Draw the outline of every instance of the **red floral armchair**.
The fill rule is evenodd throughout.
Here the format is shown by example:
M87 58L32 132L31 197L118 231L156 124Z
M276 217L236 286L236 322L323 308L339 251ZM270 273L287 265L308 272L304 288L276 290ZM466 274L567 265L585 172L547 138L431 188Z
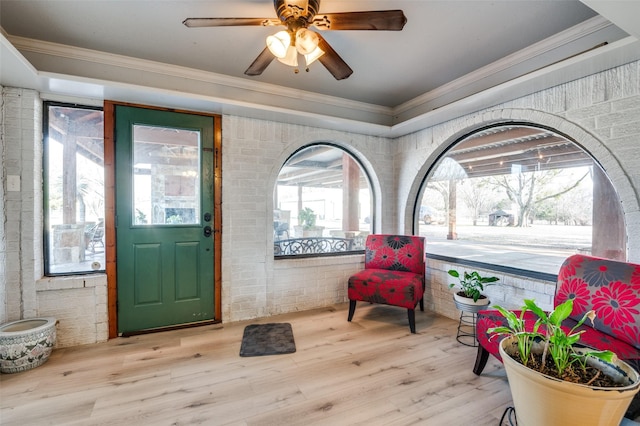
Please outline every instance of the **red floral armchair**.
M609 260L583 255L573 255L565 260L559 271L554 302L554 307L569 299L575 300L572 314L562 325L571 329L585 313L595 309L596 317L593 326L588 320L580 328L586 331L581 335L580 343L601 350L610 349L640 372L640 265ZM478 352L473 372L478 375L482 373L490 354L501 360L498 349L499 343L504 336L491 335L486 330L499 325L506 325L506 320L495 310L485 310L478 313L477 324ZM536 317L532 314L529 319L524 325L533 325Z
M367 237L365 245L365 269L351 276L348 282L348 296L350 303L348 321L352 320L355 310L357 301L384 304L406 308L408 313L408 317L411 333L415 333L415 308L419 302L421 311L424 311L423 297L425 286L425 264L424 237L380 234L372 234Z

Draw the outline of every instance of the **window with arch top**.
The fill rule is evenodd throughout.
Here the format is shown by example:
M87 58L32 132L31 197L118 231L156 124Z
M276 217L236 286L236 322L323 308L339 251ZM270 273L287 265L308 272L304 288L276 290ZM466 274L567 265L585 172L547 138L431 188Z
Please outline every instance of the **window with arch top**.
M363 251L365 238L372 230L372 206L373 198L369 176L357 159L343 148L326 143L317 143L302 148L290 156L280 170L274 192L273 232L274 233L274 257L334 255Z
M485 127L458 140L432 166L422 184L414 212L416 233L427 238L426 252L431 256L455 259L464 263L525 271L531 274L556 274L562 261L571 254L582 253L611 259L626 260L626 239L624 217L616 189L598 163L578 142L550 128L523 123L511 123Z

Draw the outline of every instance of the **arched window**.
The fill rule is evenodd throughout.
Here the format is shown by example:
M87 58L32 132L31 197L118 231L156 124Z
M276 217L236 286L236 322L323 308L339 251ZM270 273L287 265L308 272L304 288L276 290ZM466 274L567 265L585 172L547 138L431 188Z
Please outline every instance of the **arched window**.
M343 149L329 144L313 144L297 151L287 160L280 171L274 193L274 216L273 221L274 243L274 253L276 257L306 255L337 254L364 250L364 239L372 231L372 195L371 186L367 174L356 159Z
M504 124L485 128L463 138L450 147L431 168L422 186L415 210L416 228L419 234L427 237L427 253L470 263L475 262L545 274L556 274L562 261L571 254L582 253L618 260L626 260L626 241L624 219L619 198L612 184L597 162L577 143L551 129L524 124Z

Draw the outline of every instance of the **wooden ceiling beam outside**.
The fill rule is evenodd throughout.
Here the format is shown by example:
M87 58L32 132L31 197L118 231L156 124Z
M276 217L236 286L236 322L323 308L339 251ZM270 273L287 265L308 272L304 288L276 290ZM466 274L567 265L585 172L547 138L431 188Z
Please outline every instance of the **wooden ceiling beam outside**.
M545 163L551 160L557 162L558 159L566 156L572 159L575 157L584 159L585 162L590 164L593 160L589 156L577 147L573 145L565 145L539 151L534 156L529 152L505 156L484 159L476 161L469 161L460 163L464 169L486 167L499 167L505 164L515 164L529 162L538 162Z
M482 149L477 149L472 151L458 152L453 151L449 156L459 163L471 162L475 162L491 158L507 157L512 155L519 154L530 153L527 155L535 154L540 151L559 146L573 146L577 149L572 143L563 138L552 136L541 140L537 139L524 142L504 144L498 144Z
M548 163L542 162L536 162L532 160L518 163L506 163L501 166L490 165L482 167L475 167L472 169L465 170L469 178L473 178L489 176L504 175L512 174L512 165L517 165L521 166L523 172L530 172L536 170L552 170L562 168L587 167L593 165L593 161L589 159L586 160L583 156L577 156L573 157L569 156L564 156L553 162Z
M550 133L545 130L535 128L518 126L502 131L496 131L492 133L471 137L467 139L461 144L451 150L450 152L454 153L458 150L483 147L488 145L492 145L498 143L504 143L512 140L516 140L524 138L531 138L537 135L541 137Z

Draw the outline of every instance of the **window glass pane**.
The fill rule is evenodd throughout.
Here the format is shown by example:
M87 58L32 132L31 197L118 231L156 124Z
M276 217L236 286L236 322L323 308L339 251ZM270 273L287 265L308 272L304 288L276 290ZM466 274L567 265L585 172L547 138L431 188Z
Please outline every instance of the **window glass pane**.
M187 225L200 223L200 195L199 191L200 167L200 135L199 131L141 125L134 125L133 166L134 186L133 191L132 216L136 225Z
M105 269L104 220L104 169L103 114L101 110L49 103L45 103L45 159L44 163L45 201L45 272L49 275L92 272Z
M314 145L299 151L290 158L281 169L274 195L274 251L276 256L303 255L357 251L364 249L364 241L372 229L372 193L368 177L357 161L342 149L328 145Z
M422 188L422 195L416 211L419 234L427 237L427 253L546 273L556 274L562 261L571 254L582 253L624 261L626 251L624 220L616 191L606 175L590 155L575 143L551 130L525 126L497 126L474 134L453 146L431 169Z

